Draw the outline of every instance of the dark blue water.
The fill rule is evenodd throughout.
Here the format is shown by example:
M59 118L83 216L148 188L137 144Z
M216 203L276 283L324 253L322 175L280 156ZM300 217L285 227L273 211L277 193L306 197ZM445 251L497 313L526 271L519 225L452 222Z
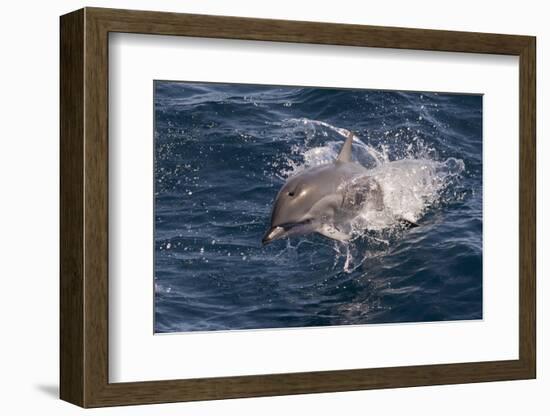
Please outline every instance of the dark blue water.
M155 85L155 332L219 330L482 319L482 96L471 95L190 83L157 81ZM268 226L272 202L287 176L311 162L312 154L330 159L344 140L331 126L352 130L365 145L354 145L354 157L366 166L373 163L365 148L384 156L383 168L398 160L413 161L417 159L443 172L437 189L423 200L423 209L417 213L418 227L408 229L393 225L381 230L367 230L351 243L338 243L316 234L278 241L262 248L261 238ZM402 181L394 178L393 186Z

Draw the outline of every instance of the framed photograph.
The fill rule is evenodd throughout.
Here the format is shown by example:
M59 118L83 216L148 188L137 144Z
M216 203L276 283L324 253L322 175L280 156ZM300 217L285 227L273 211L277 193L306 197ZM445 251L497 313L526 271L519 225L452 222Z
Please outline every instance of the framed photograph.
M535 37L90 8L61 16L61 213L60 398L83 407L93 407L524 379L536 377L535 290L535 159Z

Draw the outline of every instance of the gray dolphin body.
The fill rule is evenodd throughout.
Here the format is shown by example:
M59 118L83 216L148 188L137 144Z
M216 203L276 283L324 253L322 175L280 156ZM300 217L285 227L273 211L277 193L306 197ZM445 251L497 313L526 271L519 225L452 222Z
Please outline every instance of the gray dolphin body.
M350 132L337 158L334 162L310 168L288 179L277 195L272 210L270 227L265 234L262 240L262 244L267 244L275 240L295 235L302 235L316 232L334 240L344 241L351 238L351 228L350 221L357 216L360 211L364 209L383 210L383 195L381 187L376 180L367 174L367 169L357 163L353 162L351 158L353 136Z

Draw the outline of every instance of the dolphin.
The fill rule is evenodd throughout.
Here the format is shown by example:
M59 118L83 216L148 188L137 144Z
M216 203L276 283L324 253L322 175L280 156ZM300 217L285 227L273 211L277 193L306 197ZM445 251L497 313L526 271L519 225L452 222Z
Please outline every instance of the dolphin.
M303 235L313 233L317 233L334 240L345 241L350 239L352 233L350 221L358 215L363 209L371 209L379 211L384 209L383 192L380 185L373 177L369 176L366 168L352 160L352 144L355 136L350 131L337 157L333 162L309 168L289 178L277 194L272 209L270 226L262 239L262 244L265 245L275 240L296 235Z

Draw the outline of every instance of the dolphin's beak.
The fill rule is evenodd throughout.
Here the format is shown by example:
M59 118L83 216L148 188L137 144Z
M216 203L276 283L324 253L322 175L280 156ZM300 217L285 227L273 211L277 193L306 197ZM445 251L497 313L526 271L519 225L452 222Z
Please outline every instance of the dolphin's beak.
M280 226L276 226L269 229L264 235L262 239L262 245L266 245L277 239L282 237L285 233L285 229L284 228Z

